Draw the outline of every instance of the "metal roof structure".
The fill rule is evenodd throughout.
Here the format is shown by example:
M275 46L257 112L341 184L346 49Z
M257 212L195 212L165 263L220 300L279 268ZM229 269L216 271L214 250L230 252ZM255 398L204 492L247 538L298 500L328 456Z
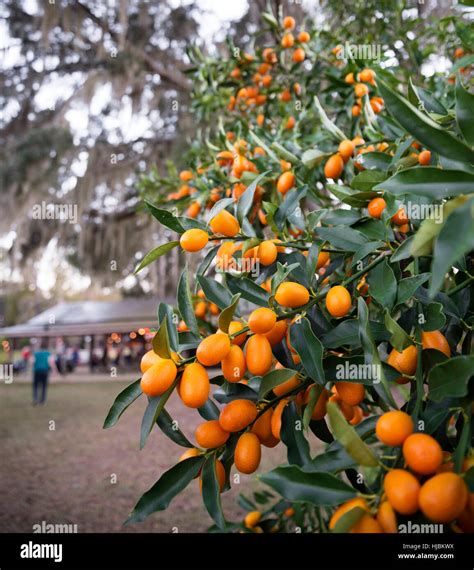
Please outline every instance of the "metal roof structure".
M65 336L77 336L98 334L127 333L138 329L157 326L157 309L159 302L156 298L130 298L120 301L89 301L60 303L39 314L22 324L0 328L0 337L15 338Z

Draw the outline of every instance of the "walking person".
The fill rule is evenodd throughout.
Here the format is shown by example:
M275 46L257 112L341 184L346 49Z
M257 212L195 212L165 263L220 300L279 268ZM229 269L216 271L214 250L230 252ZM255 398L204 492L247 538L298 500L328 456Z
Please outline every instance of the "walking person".
M38 350L34 352L33 377L33 405L44 404L46 400L47 388L50 370L50 362L51 352L47 351L47 346L45 342L43 342L42 347Z

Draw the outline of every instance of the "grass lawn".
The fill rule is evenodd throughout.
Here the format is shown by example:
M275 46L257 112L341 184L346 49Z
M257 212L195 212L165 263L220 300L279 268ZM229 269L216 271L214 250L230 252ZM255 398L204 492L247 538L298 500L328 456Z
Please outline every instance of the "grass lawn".
M77 523L79 532L170 532L176 526L179 532L204 532L212 522L202 504L198 482L194 482L172 502L167 511L154 514L143 523L122 527L124 521L142 493L152 486L165 469L170 468L184 450L173 443L155 426L144 449L139 451L139 432L145 401L142 397L125 413L114 428L103 430L102 425L108 410L115 397L127 384L110 381L97 383L50 384L48 403L42 407L32 407L31 402L31 387L27 384L0 385L0 439L1 443L0 486L2 490L0 510L0 532L31 532L35 523ZM241 482L222 496L226 517L232 521L241 520L245 512L235 504L239 492L248 493L258 487L254 476L241 475ZM197 424L202 420L197 412L183 407L176 394L168 402L167 409L190 439ZM260 471L268 470L285 460L285 447L281 444L273 449L264 448ZM115 474L116 483L111 482Z

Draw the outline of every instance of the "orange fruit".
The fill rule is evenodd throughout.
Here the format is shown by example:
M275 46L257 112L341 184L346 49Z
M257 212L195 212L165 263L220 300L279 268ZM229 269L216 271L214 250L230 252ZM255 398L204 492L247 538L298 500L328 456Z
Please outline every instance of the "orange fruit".
M302 63L305 59L305 52L303 48L299 47L294 50L292 57L293 62L298 63Z
M209 396L210 384L208 375L206 369L200 364L196 362L185 366L182 377L180 381L179 395L186 406L192 408L199 408L205 404Z
M284 171L279 177L277 183L277 189L281 194L285 194L294 186L295 182L295 175L290 171Z
M309 302L309 291L302 285L295 282L288 282L290 281L279 284L275 295L275 299L277 303L284 307L291 308L299 307Z
M246 515L244 519L244 523L247 528L252 528L256 526L259 522L261 519L262 514L258 511L251 511Z
M180 242L182 249L188 252L196 252L201 250L207 245L209 237L206 231L199 229L195 228L186 231L181 235Z
M234 459L237 470L242 473L250 474L257 470L261 459L261 446L259 438L254 433L248 432L241 435L238 440L235 450Z
M336 388L338 394L342 401L349 405L354 406L358 405L364 398L365 394L365 389L363 384L350 382L341 381L335 383Z
M242 399L238 399L232 401L225 405L220 414L219 419L219 423L222 429L229 432L238 432L245 428L257 418L257 407L253 401Z
M403 453L405 460L409 467L418 473L426 475L433 473L439 468L443 460L443 455L441 447L434 438L427 434L420 433L416 433L409 436L403 443Z
M344 162L342 158L339 154L334 154L329 158L325 164L324 169L324 173L326 177L332 179L336 180L339 178L343 171L344 166Z
M357 104L356 104L352 106L351 113L353 117L356 117L360 116L361 112L361 106Z
M245 355L239 345L232 344L228 353L221 362L222 371L223 375L227 381L232 383L239 382L244 376L246 369Z
M280 435L282 419L282 416L284 409L288 403L288 400L284 399L278 403L273 412L271 420L271 429L273 437L280 441Z
M377 420L376 427L376 434L379 440L386 445L395 446L400 446L413 432L414 426L412 418L406 413L402 411L394 410L385 413Z
M281 46L285 49L292 47L294 44L294 38L293 34L289 33L287 33L282 37L281 42Z
M431 152L427 150L423 150L425 151L420 152L418 156L419 164L423 166L427 165L430 163L431 157Z
M273 392L274 392L276 396L281 396L294 389L301 384L296 373L290 379L283 383L273 388Z
M198 346L196 352L196 357L200 363L206 366L213 366L221 362L226 357L229 352L231 344L228 335L221 333L215 333L204 339L201 342Z
M229 325L228 332L229 335L233 335L237 333L244 328L245 328L242 322L236 321L232 321ZM231 343L237 345L241 345L245 342L247 335L246 331L245 333L239 334L232 339Z
M378 522L384 533L398 533L398 527L397 522L396 515L391 505L388 501L385 501L380 504L376 517Z
M334 529L339 519L344 515L353 509L357 507L364 509L366 511L368 511L368 506L366 502L363 498L357 497L352 499L351 499L336 509L330 520L329 525L330 530Z
M210 420L200 424L195 431L195 440L201 448L211 449L223 446L230 436L230 433L222 428L218 420Z
M144 373L152 366L162 360L162 359L158 354L153 351L155 350L150 350L144 354L141 360L140 365L141 372Z
M190 181L193 177L193 175L191 171L187 170L184 170L179 173L179 177L181 181L185 182Z
M363 412L360 406L355 406L354 409L354 415L352 419L348 422L352 425L357 425L362 421L363 417Z
M402 206L393 217L392 215L392 221L396 224L400 226L405 224L409 221L404 208Z
M307 43L310 39L310 35L309 33L305 31L301 31L298 35L298 41L302 43Z
M326 296L325 304L328 311L333 317L344 317L350 311L352 303L350 293L345 287L338 285L338 286L331 287Z
M340 154L343 159L344 162L347 162L353 155L355 148L355 147L354 143L350 140L342 140L338 147L339 154Z
M294 117L292 116L290 116L285 124L285 129L291 130L294 127L295 123L296 122Z
M349 84L354 84L355 82L354 74L352 71L345 76L344 81Z
M277 248L274 242L270 240L262 241L258 247L258 258L261 264L265 266L270 265L276 261L277 257Z
M206 314L207 310L207 303L203 301L200 301L195 305L194 312L197 318L204 318Z
M269 340L261 334L253 334L246 343L246 362L249 372L253 375L262 376L268 372L271 368L273 356L271 346Z
M283 27L286 29L294 29L296 24L294 17L288 16L283 19Z
M271 448L278 444L279 440L274 437L272 433L271 427L271 423L273 414L273 408L268 408L264 413L257 418L252 427L251 432L255 434L259 439L262 445Z
M229 237L233 237L238 234L240 230L240 226L238 220L231 214L226 210L222 210L212 219L211 219L209 224L213 232L217 234L221 234Z
M356 147L365 144L365 142L363 138L361 136L357 135L352 140L352 141Z
M373 112L377 114L381 112L383 108L383 105L373 98L371 98L369 102Z
M250 315L248 321L248 325L251 331L255 333L262 334L269 333L276 323L277 315L270 309L262 307L254 310Z
M269 332L264 335L269 341L271 346L275 346L277 344L283 339L286 334L288 327L287 320L281 320L276 322L274 326Z
M360 72L359 77L360 81L366 82L370 82L374 80L375 78L375 73L373 70L366 68Z
M170 359L161 359L160 361L146 370L142 377L140 384L142 390L147 396L152 397L160 396L170 388L176 378L177 370L175 363Z
M355 97L360 98L369 93L369 89L368 89L367 85L366 85L362 83L357 83L354 88Z
M428 349L434 349L440 351L445 354L449 358L451 355L451 350L448 342L446 338L438 329L434 331L426 332L422 332L422 338L421 336L423 350Z
M321 251L318 256L316 267L317 270L324 266L328 263L330 259L330 255L329 252Z
M280 100L284 102L287 102L291 101L291 92L287 89L286 89L282 91L280 95Z
M420 488L420 484L414 475L405 470L399 469L393 469L385 476L384 483L384 490L388 500L394 510L401 514L408 515L414 514L418 509L418 503Z
M378 521L369 515L363 515L359 520L351 529L350 533L382 533L384 532Z
M414 345L410 345L401 352L397 351L396 349L392 349L387 359L387 363L403 375L407 376L411 376L415 374L417 366L417 349Z
M422 485L419 496L419 501L420 509L427 518L438 523L449 523L461 515L465 508L469 498L469 494L465 483L459 475L454 473L447 472L436 475L432 477Z
M376 219L380 219L382 214L386 207L386 202L382 197L378 197L371 200L368 205L368 212L371 217Z

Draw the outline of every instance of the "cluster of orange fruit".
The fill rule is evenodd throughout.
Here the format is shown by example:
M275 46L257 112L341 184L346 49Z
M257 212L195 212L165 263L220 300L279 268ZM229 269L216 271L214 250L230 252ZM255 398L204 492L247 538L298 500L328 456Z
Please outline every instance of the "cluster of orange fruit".
M361 114L362 104L362 98L367 95L369 95L370 90L368 86L369 85L376 87L376 80L375 82L376 74L371 68L365 68L354 77L354 72L348 73L345 77L345 82L351 85L354 85L354 94L356 98L356 103L352 108L352 114L355 118ZM372 110L377 114L381 112L384 106L384 102L382 98L374 95L369 101Z
M404 411L391 411L381 415L376 424L376 435L383 444L392 447L402 446L402 454L405 464L404 468L390 469L384 478L383 493L378 505L369 506L365 498L358 497L343 504L335 512L330 521L330 529L334 529L339 519L357 506L366 512L349 530L353 533L398 533L397 514L408 516L415 514L420 510L426 518L435 523L452 523L456 521L456 528L466 532L474 532L474 493L470 493L462 476L454 472L454 465L449 453L443 451L438 442L432 436L422 433L415 433L412 418ZM464 460L462 471L464 472L474 465L474 458Z

